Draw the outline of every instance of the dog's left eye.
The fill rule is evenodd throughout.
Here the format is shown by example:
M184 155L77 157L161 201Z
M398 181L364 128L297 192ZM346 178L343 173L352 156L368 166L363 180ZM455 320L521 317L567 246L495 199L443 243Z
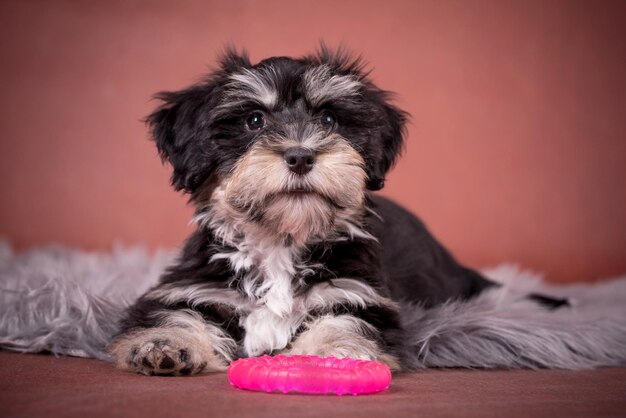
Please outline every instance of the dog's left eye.
M327 127L331 127L335 125L336 123L336 119L334 115L332 113L328 112L324 112L322 115L320 120L322 125L323 125Z
M265 121L263 116L264 115L259 112L253 112L246 120L247 125L250 130L258 130L264 127L265 123Z

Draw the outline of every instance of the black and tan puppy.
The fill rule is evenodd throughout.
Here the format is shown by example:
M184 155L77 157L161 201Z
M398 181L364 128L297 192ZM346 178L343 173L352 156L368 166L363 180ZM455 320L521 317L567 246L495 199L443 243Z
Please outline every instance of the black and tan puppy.
M381 361L398 370L403 366L400 302L408 301L430 306L449 300L471 297L492 284L475 272L458 264L432 237L417 218L390 201L372 195L367 191L382 189L385 176L402 150L406 114L388 102L390 95L373 85L359 62L342 53L330 53L324 47L318 55L299 58L274 57L253 65L246 56L227 51L218 69L203 81L182 91L158 94L164 104L147 119L161 156L173 166L172 182L175 188L189 193L196 210L197 231L189 238L177 264L171 267L156 285L128 309L121 331L109 348L119 367L147 374L183 375L224 369L233 358L271 353L289 353L343 356Z

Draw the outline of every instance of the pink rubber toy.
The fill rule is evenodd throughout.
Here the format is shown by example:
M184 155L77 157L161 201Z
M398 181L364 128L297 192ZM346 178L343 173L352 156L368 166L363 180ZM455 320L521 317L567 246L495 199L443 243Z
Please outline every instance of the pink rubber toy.
M392 377L389 367L378 362L345 358L326 357L296 355L292 356L278 355L273 357L267 355L260 357L239 359L231 363L228 369L228 378L231 384L242 389L270 392L277 391L285 393L292 392L312 393L319 394L333 393L338 395L349 394L355 395L379 392L388 388Z

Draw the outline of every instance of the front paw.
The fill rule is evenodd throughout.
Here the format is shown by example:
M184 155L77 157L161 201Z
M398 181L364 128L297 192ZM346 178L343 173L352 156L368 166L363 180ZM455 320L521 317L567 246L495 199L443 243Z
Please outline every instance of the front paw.
M227 359L218 355L208 341L201 340L182 330L158 328L153 328L122 335L116 338L109 347L109 351L114 358L116 363L119 368L136 372L146 375L181 376L196 374L205 371L222 371L226 369Z
M376 343L362 336L355 335L345 336L339 340L332 341L315 339L310 334L295 340L284 353L287 355L312 355L322 357L331 357L342 358L347 357L355 359L375 361L379 359L380 351Z
M314 355L322 357L332 356L338 358L346 357L363 360L378 361L386 364L394 371L400 370L400 364L396 357L383 351L376 340L370 336L373 332L370 326L359 319L345 315L343 316L324 316L307 325L307 329L295 339L284 353L288 355Z
M131 347L129 354L126 360L128 366L137 372L147 375L169 375L173 376L188 375L199 373L205 370L207 366L207 362L195 357L194 352L186 347L178 347L167 340L153 340L144 342L140 345L135 345Z

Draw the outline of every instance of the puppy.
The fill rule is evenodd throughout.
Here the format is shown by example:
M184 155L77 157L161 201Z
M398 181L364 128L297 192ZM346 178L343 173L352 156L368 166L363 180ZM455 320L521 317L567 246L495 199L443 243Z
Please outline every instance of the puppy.
M227 51L222 58L219 68L199 83L181 91L160 93L161 106L146 119L160 154L174 169L171 180L175 189L188 193L195 208L196 231L188 240L177 263L168 269L157 284L128 309L119 333L108 348L119 367L148 375L182 375L224 370L234 358L279 353L345 357L382 361L395 370L403 368L402 348L403 338L401 301L430 307L452 299L468 299L494 284L476 272L459 264L429 233L417 217L388 200L368 193L383 188L385 175L394 164L403 146L407 114L390 103L390 94L376 87L368 78L361 62L340 51L333 54L323 47L318 54L301 58L273 57L253 65L245 54ZM542 302L557 306L563 302L536 297Z

